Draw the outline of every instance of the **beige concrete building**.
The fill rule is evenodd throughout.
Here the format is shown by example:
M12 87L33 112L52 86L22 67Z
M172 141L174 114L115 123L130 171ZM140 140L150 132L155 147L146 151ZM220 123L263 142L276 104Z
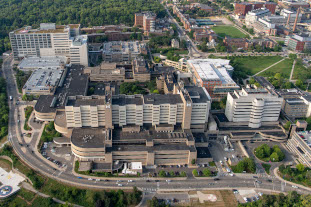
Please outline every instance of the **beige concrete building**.
M72 153L81 161L85 161L97 163L96 165L101 167L94 170L109 171L116 169L115 162L122 163L141 162L143 166L167 165L188 164L190 165L192 160L197 158L197 151L196 151L194 138L190 130L174 132L157 132L152 129L138 132L124 132L120 129L116 130L101 128L82 128L84 129L76 128L72 131L71 143Z
M180 91L176 94L169 94L163 95L159 94L139 95L122 95L112 96L108 95L104 96L80 96L68 97L68 101L65 108L67 128L86 127L100 127L113 128L113 126L117 126L122 127L132 125L142 126L148 124L157 127L161 127L163 124L173 126L180 125L184 129L192 129L193 131L202 132L206 131L210 106L210 97L204 88L194 87L188 86L184 91Z
M135 81L144 82L150 81L150 74L147 62L141 57L136 57L132 62L133 77Z
M236 91L232 94L228 93L225 114L229 121L232 122L238 123L241 125L247 125L252 128L258 128L265 124L274 123L278 121L279 116L283 100L284 99L273 92L266 89L259 89L243 88L242 90Z
M296 126L294 126L292 130L294 130L289 139L288 138L287 146L289 150L295 154L300 162L308 167L311 167L311 137L309 132L308 131L304 131L300 132L295 131Z
M89 67L84 69L84 74L88 74L90 78L90 81L99 82L123 82L125 79L125 68L123 67L117 67L117 64L115 63L109 63L103 62L100 66L94 67Z
M15 60L18 60L27 57L55 56L65 56L69 58L72 64L80 64L88 67L88 55L87 40L87 36L83 35L80 35L80 24L64 25L55 25L55 23L41 23L39 29L34 29L30 26L10 32L9 36L12 48L12 52Z

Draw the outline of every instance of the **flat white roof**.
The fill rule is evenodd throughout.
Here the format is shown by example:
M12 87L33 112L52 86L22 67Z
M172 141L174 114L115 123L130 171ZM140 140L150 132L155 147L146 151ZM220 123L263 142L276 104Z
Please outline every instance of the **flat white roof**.
M23 89L29 91L49 90L50 89L56 87L60 80L62 76L64 70L60 69L38 69L34 71L27 81Z
M189 60L187 61L190 66L193 70L194 69L203 81L213 81L213 80L217 81L221 81L223 85L230 84L236 84L232 79L227 70L232 71L233 67L229 64L230 60L220 59L196 59L194 60Z
M67 57L63 56L45 56L43 57L31 57L25 58L20 62L19 67L20 69L35 68L39 68L58 67L66 63L67 59Z
M139 54L141 50L139 49L145 47L145 44L138 41L112 41L103 44L103 53L108 54L117 53L130 54L128 53L136 54L134 53Z

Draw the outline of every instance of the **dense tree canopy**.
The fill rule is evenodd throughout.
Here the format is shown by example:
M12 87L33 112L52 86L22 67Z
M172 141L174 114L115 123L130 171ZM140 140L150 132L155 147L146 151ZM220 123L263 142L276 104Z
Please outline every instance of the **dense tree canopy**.
M118 24L122 23L130 25L133 25L134 21L134 13L142 11L153 11L160 17L166 14L164 9L159 1L147 0L67 0L43 0L39 1L27 0L0 0L0 35L6 35L11 30L26 25L38 26L42 22L53 22L60 24L80 23L84 26L88 26L110 24Z
M0 54L10 48L9 40L7 35L11 31L20 27L29 25L34 27L38 27L40 23L45 23L50 22L60 24L70 24L79 23L85 26L97 26L111 24L118 24L122 23L132 26L134 23L134 15L136 12L147 11L152 11L156 13L158 17L164 17L166 14L164 8L159 1L147 0L65 0L42 0L38 1L28 0L0 0Z

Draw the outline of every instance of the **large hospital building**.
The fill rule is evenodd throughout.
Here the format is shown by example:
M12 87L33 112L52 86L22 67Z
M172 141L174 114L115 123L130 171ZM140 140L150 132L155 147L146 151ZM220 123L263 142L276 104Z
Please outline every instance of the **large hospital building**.
M42 23L38 29L34 29L30 26L10 32L10 38L14 59L17 60L21 59L25 57L29 57L52 56L65 56L69 58L72 64L80 64L88 67L88 57L87 36L83 35L80 35L80 24L60 25L55 25L55 23Z

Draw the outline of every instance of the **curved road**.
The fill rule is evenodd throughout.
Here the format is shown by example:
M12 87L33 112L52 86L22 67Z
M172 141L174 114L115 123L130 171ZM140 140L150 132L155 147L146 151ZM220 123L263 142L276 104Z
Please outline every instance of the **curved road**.
M114 181L99 181L97 182L93 180L81 179L72 174L72 167L65 170L54 169L54 167L50 165L44 160L33 152L36 148L35 144L37 139L39 138L39 134L34 134L33 139L28 145L21 136L21 130L20 125L17 126L18 109L15 104L15 101L19 96L13 76L11 64L12 56L4 60L3 69L7 84L8 95L13 97L15 99L9 103L10 108L9 125L9 141L11 142L15 152L25 163L35 170L49 177L65 183L77 186L102 189L107 188L119 188ZM165 181L153 182L155 181L146 182L145 178L129 183L123 181L123 188L136 186L144 191L150 192L158 190L169 190L171 189L175 191L184 189L189 190L189 189L196 190L212 188L256 188L279 191L288 191L297 190L276 179L275 179L273 183L269 182L267 177L265 178L258 178L262 183L260 184L256 183L254 177L241 177L237 176L233 177L226 176L222 177L221 176L219 181L209 180L198 180L192 177L189 178L183 181L176 181L172 180L169 184ZM302 191L298 189L300 193L310 194L311 192L306 190ZM110 178L102 178L106 180Z

